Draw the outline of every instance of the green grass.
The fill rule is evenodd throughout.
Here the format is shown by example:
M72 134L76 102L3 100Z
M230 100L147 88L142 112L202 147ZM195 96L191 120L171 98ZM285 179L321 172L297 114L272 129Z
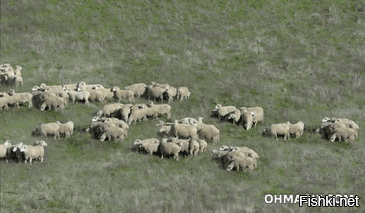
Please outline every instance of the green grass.
M157 137L156 119L131 125L129 137L123 143L97 141L83 131L102 105L93 103L88 107L81 104L71 104L62 112L43 112L25 107L0 111L1 122L0 139L30 144L43 137L31 137L32 129L41 123L72 120L75 124L75 132L70 138L57 140L48 137L44 163L29 165L1 162L0 185L1 212L234 212L360 212L358 208L349 209L337 208L324 209L299 208L297 204L270 205L263 203L266 193L282 194L343 193L359 195L361 206L365 197L365 179L363 159L365 148L363 141L364 112L365 22L365 4L360 1L302 1L268 1L264 0L230 1L89 1L1 1L1 62L22 66L23 87L15 90L21 92L30 91L32 87L43 82L49 85L83 82L122 87L141 82L148 84L152 81L178 86L187 86L192 94L189 100L172 103L172 119L203 116L205 123L217 125L221 132L221 142L209 146L204 156L180 158L179 162L154 156L133 154L129 149L135 139ZM210 151L224 145L246 146L254 149L260 156L257 170L249 174L224 171L210 156ZM247 132L241 127L209 117L212 110L217 103L239 107L261 106L265 111L265 121ZM313 133L325 116L332 117L345 117L353 120L360 125L359 138L351 144L330 143ZM304 121L307 130L301 138L287 141L261 137L262 130L271 123ZM0 91L8 91L8 87L0 86ZM136 98L138 104L146 101Z

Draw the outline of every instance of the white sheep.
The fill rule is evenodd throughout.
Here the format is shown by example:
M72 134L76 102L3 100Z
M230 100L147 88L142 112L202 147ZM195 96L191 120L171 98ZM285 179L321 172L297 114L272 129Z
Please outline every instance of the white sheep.
M251 129L251 128L253 124L254 113L252 112L250 112L246 110L242 111L241 112L241 119L240 124L248 130Z
M86 103L84 104L89 105L89 101L90 93L88 91L84 90L85 91L69 91L67 92L70 100L74 103L77 101L80 102L80 101Z
M198 120L194 119L196 118L187 117L180 120L181 125L182 124L190 124L190 125L194 124L198 124L199 123Z
M114 97L116 101L120 102L123 99L125 99L131 102L134 102L134 94L132 90L122 90L117 86L115 86L112 88L113 96Z
M97 89L98 90L87 90L90 94L89 98L88 100L92 102L101 102L103 105L105 102L105 97L102 91L101 91ZM78 91L82 91L83 89L81 86Z
M236 110L236 107L232 106L227 106L223 107L221 104L217 104L214 109L213 111L213 115L217 114L219 119L221 120L223 118L235 110Z
M202 139L196 139L199 144L199 154L203 154L206 150L207 146L208 145L206 141Z
M40 108L41 111L46 110L44 109L48 108L48 110L54 109L55 110L63 110L67 105L67 99L61 98L63 97L53 96L49 96L51 97L47 97L41 105Z
M351 128L343 127L345 128L339 128L335 130L330 139L331 142L334 142L337 138L338 140L339 141L347 141L351 142L355 140L355 130Z
M145 151L151 155L154 153L156 153L158 150L160 142L158 139L154 138L149 138L151 139L146 139L142 140L138 139L135 140L134 143L135 148L138 148L138 151Z
M184 139L180 139L176 137L173 137L168 139L168 142L171 142L176 144L180 146L180 150L179 154L183 155L183 157L187 157L185 156L189 155L190 142L189 141Z
M152 102L154 101L149 101L147 104L147 106L152 108L157 114L158 115L162 115L166 114L168 119L172 118L171 117L171 106L168 104L157 104L157 105Z
M235 110L229 113L228 116L228 120L232 120L233 124L238 124L240 120L241 116L241 111L237 109L235 109Z
M184 99L188 99L189 98L191 94L188 89L187 87L179 87L177 93L177 98L181 100L180 101Z
M64 86L58 85L48 86L44 83L41 83L40 88L47 88L51 90L63 90L64 92L63 87Z
M29 108L32 107L33 103L32 105L32 101L33 95L30 93L15 93L15 91L13 90L9 90L11 91L8 91L9 96L13 96L18 100L19 104L23 104L28 103L28 106Z
M147 85L143 83L136 83L138 84L133 84L124 88L126 90L131 90L134 94L135 96L139 97L143 95L145 93Z
M59 128L59 133L61 134L65 134L65 136L66 138L71 136L73 134L74 126L74 122L70 121L69 121L65 123L61 123L58 121L55 122L58 124Z
M4 158L6 161L7 162L8 162L9 156L9 152L12 145L11 145L10 141L6 141L4 144L0 144L0 158Z
M119 109L117 109L114 113L113 112L111 116L122 120L126 122L128 122L129 115L131 112L131 105L124 105Z
M288 120L287 124L289 125L289 133L294 135L296 139L297 138L299 137L303 134L304 128L304 123L302 122L301 121L295 124L291 124Z
M128 118L128 125L131 125L132 122L134 122L134 124L138 121L147 120L147 114L146 110L147 106L142 107L144 108L132 108Z
M166 98L168 101L168 103L172 102L173 100L177 95L177 89L175 87L169 86L171 87L167 87L163 95L164 96L166 96Z
M263 132L263 135L268 135L273 136L277 139L278 137L276 136L280 135L284 135L284 140L285 140L290 137L289 129L289 125L285 123L280 123L278 124L273 124L269 127L265 128Z
M105 87L103 85L99 84L86 84L86 83L82 81L83 82L78 83L76 87L77 87L77 89L78 91L81 87L81 90L86 90L90 92L90 90L105 89Z
M235 158L231 161L230 161L226 167L227 171L230 171L235 168L237 172L238 171L253 171L255 167L254 162L255 161L251 158L246 156L243 156Z
M18 76L21 76L21 72L22 68L20 65L17 65L15 71L14 69L14 74Z
M105 139L106 139L114 141L123 141L127 136L127 134L125 130L121 128L114 126L116 127L110 127L105 130L101 135L100 137L100 141L105 141Z
M123 104L119 103L112 103L114 104L110 104L104 105L102 109L97 112L97 116L105 116L110 117L112 113L113 113L117 110L123 107Z
M156 126L160 126L160 131L159 131L160 133L169 134L171 130L171 128L173 124L174 123L166 123L162 121L159 121L156 125Z
M264 112L263 108L259 107L250 107L252 108L241 107L240 110L242 112L246 110L253 113L253 119L252 124L253 122L254 127L256 127L256 124L259 122L263 122L264 118Z
M60 133L59 132L59 127L57 123L44 123L46 124L42 124L34 129L32 134L41 134L47 138L47 135L54 135L54 139L59 138Z
M197 128L198 132L197 132L200 139L208 139L213 141L213 145L216 141L217 143L220 139L220 130L216 127L213 125L205 124L202 122L203 118L204 117L199 117L198 119Z
M150 85L148 85L146 89L147 97L148 100L151 100L155 101L159 100L163 101L163 95L165 91L166 90L162 88L157 86L154 87Z
M171 142L167 142L167 139L165 138L163 138L160 144L159 149L162 155L161 154L161 158L162 160L164 156L169 155L173 155L174 158L177 162L179 159L179 153L181 149L181 148L178 144Z
M198 137L197 129L196 125L180 124L179 125L178 120L175 120L174 123L171 128L169 135L176 137L186 138L190 138L197 139Z
M8 104L8 102L7 97L0 97L0 109L6 108L4 109L8 110L9 109Z
M41 142L35 143L39 145L33 145L22 146L20 149L20 151L24 153L25 163L29 160L31 166L32 160L33 159L35 159L40 158L42 163L44 159L44 147L47 146L47 143L43 141L39 141Z
M15 75L13 76L9 76L8 81L7 81L9 85L14 86L23 86L23 78L20 76Z

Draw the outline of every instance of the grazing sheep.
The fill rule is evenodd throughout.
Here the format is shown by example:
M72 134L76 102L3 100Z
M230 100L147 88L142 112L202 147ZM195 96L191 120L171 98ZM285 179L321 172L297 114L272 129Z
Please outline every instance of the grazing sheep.
M40 88L48 88L50 90L64 90L62 88L64 87L60 85L47 86L45 83L41 83Z
M173 124L174 123L164 123L163 121L159 121L156 125L156 126L160 126L160 133L169 134L171 130L171 128Z
M278 124L272 124L271 126L264 129L263 134L264 135L274 136L277 140L278 137L276 136L280 135L284 135L284 140L286 140L290 135L289 130L290 128L288 124L284 123L280 123Z
M253 124L254 113L252 112L250 112L246 110L242 111L241 112L241 119L240 124L242 124L242 126L246 128L246 130L252 129L251 128Z
M351 128L343 127L345 128L339 128L335 130L330 139L331 142L334 142L337 138L338 140L339 141L347 141L351 142L355 140L355 130Z
M133 101L134 103L134 94L132 90L122 90L117 86L116 86L112 88L113 96L114 97L116 101L120 102L122 99L126 99L131 102Z
M238 171L253 171L254 169L255 168L253 159L249 157L245 156L243 156L235 158L231 161L230 161L226 167L227 169L225 170L230 171L235 168L237 172Z
M187 117L185 118L184 118L180 120L181 124L190 124L190 125L194 124L198 124L199 123L198 120L194 119L196 118Z
M6 108L4 109L8 110L9 106L8 108L8 102L7 97L0 97L0 109Z
M20 149L20 151L24 153L25 163L29 160L31 166L32 162L32 159L35 159L40 158L42 163L44 159L44 147L47 146L47 143L43 141L39 141L41 142L37 142L35 143L39 145L33 145L22 146Z
M113 113L117 110L123 107L123 104L119 103L112 103L114 104L110 104L104 105L102 109L97 112L97 116L105 116L110 117L112 113Z
M7 81L9 85L18 87L19 86L23 86L23 78L20 76L15 75L13 76L9 76L9 77L8 81Z
M67 93L69 97L69 98L74 104L77 100L77 102L83 102L87 105L89 105L89 101L90 93L88 91L84 90L85 91L68 91Z
M148 100L158 101L159 100L163 101L163 95L165 91L166 90L162 88L157 86L154 87L150 85L148 85L146 89L147 97Z
M138 84L133 84L124 88L126 90L131 90L134 94L135 96L139 97L143 95L145 93L147 85L143 83L136 83Z
M128 125L131 125L132 122L134 122L134 124L138 121L147 120L147 114L146 110L147 106L145 105L141 108L132 108L130 114L128 118Z
M41 112L42 111L46 109L51 110L51 109L58 110L63 110L67 105L67 101L63 98L56 96L49 96L51 97L47 97L41 105L40 108Z
M62 90L67 91L76 91L77 89L77 83L73 83L75 84L66 84L62 86Z
M9 155L8 157L9 150L11 147L12 146L10 142L8 141L7 140L4 144L0 144L0 158L4 158L8 164Z
M213 115L218 115L218 117L220 120L232 112L236 110L236 107L232 106L225 106L224 108L221 104L217 104L214 109L213 111Z
M174 87L170 86L169 88L168 86L163 94L164 98L165 96L168 101L168 103L172 102L175 97L176 97L177 93L177 89Z
M45 123L47 124L42 124L34 129L32 133L33 134L41 134L47 138L47 135L54 135L54 139L59 138L60 133L59 132L59 125L56 123Z
M237 109L235 109L235 110L229 113L228 116L228 120L232 120L233 124L239 124L239 123L241 116L241 111Z
M111 116L122 120L126 122L128 122L129 115L131 112L131 105L124 105L119 109L117 109L114 113L113 112Z
M18 65L16 66L16 70L14 70L14 74L18 76L21 76L21 73L22 67Z
M253 113L253 119L252 124L253 122L254 127L256 127L256 124L259 122L263 122L264 118L264 112L263 108L259 107L250 107L252 108L241 107L240 110L242 112L246 110Z
M296 138L300 137L303 133L304 129L304 123L302 122L301 121L295 124L291 124L288 120L287 124L289 125L289 133L295 136L295 138Z
M114 124L118 127L122 128L123 129L128 133L129 127L129 125L123 121L115 118L109 118L103 117L100 119L104 122L110 122Z
M162 160L164 156L169 155L173 155L174 158L177 162L179 159L179 153L181 149L181 148L178 144L171 142L167 142L167 139L165 138L163 138L161 143L160 144L159 149L162 155L161 154L161 158Z
M180 150L179 154L183 155L183 157L187 157L185 156L189 155L189 151L190 143L188 140L182 139L178 139L176 136L175 138L171 138L167 141L170 142L172 142L180 146Z
M180 101L184 99L188 99L189 98L191 94L188 89L187 87L179 87L177 93L177 98L181 100Z
M105 102L105 98L103 92L97 89L98 90L87 90L90 94L89 98L88 99L89 101L94 102L101 102L103 105ZM83 89L81 86L78 91L82 91Z
M189 142L189 151L190 155L192 155L196 156L198 154L199 150L199 142L195 139L190 139Z
M29 103L28 104L29 109L31 106L32 108L32 101L33 95L30 93L15 93L15 91L13 90L11 90L8 92L9 96L13 96L18 100L19 104Z
M90 84L88 86L85 82L81 82L77 84L77 90L86 90L90 92L90 90L106 89L105 88L103 85L99 84Z
M205 140L201 139L197 139L197 141L199 144L199 152L197 153L202 154L206 151L207 146L207 142Z
M193 125L181 124L178 123L178 120L175 120L173 125L172 126L169 134L175 137L188 138L196 139L198 138L197 127Z
M105 130L101 135L100 137L100 141L105 141L105 139L108 139L110 141L123 141L127 136L127 134L125 130L121 128L114 126L116 127L110 127Z
M220 130L216 127L213 125L204 124L202 121L203 119L203 117L199 117L198 119L197 128L198 132L197 132L200 139L208 139L213 141L213 145L214 144L220 140Z
M65 123L61 123L58 121L55 122L58 124L59 128L59 133L61 134L65 134L65 136L66 138L71 136L71 134L73 134L74 127L74 123L71 121L69 121Z
M155 105L153 101L149 101L147 104L147 106L153 109L157 114L157 115L161 115L166 114L168 119L172 118L171 117L171 106L168 104L161 104Z
M157 152L160 144L160 141L158 139L154 138L149 138L151 139L143 139L145 140L136 139L134 143L135 148L139 149L138 150L138 152L145 151L151 155Z

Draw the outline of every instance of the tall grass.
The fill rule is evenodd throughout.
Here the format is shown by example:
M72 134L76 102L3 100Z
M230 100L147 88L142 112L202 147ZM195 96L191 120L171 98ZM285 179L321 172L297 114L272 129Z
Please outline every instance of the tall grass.
M31 130L40 123L71 120L75 122L75 132L70 139L55 140L48 138L44 162L30 165L1 162L1 212L183 212L313 212L312 208L298 208L298 204L264 204L265 194L341 193L358 194L363 205L365 181L363 159L365 149L362 137L364 122L363 106L365 102L363 85L365 61L364 37L365 33L365 5L360 1L264 1L144 1L52 1L1 1L1 63L23 66L24 86L15 91L30 91L32 87L43 82L50 85L80 82L100 83L108 87L116 86L123 87L133 83L153 81L177 86L187 86L192 93L190 100L172 103L172 119L203 116L204 122L216 125L221 131L221 141L214 145L209 144L207 152L204 156L181 158L179 162L131 153L129 148L135 139L157 137L156 120L131 125L129 137L123 143L95 141L89 134L83 132L102 105L93 103L88 107L72 103L62 112L44 112L23 107L0 112L2 123L0 139L30 144L39 139L30 136ZM254 149L260 156L257 170L251 173L226 172L212 159L209 152L223 145L247 146ZM208 117L217 103L239 107L262 106L265 111L265 121L254 129L247 131L240 127ZM349 145L325 141L310 131L317 128L323 116L350 118L360 125L359 139ZM307 131L300 139L284 141L261 137L262 128L273 123L304 121ZM314 210L322 212L358 212L362 209L331 208ZM0 90L5 91L10 88L1 85ZM145 99L137 99L138 104Z

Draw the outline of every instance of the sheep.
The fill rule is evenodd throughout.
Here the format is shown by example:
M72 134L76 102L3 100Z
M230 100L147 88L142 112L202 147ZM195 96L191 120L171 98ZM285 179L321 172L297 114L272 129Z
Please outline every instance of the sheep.
M252 158L254 161L254 165L256 168L257 164L257 161L259 157L259 155L253 150L243 146L244 147L230 147L230 150L233 151L238 151L243 153L247 156Z
M102 92L105 99L106 100L110 99L114 97L114 92L113 94L112 88L99 88L98 90Z
M188 155L189 155L190 142L187 140L183 139L179 139L176 137L172 137L174 138L170 138L168 142L171 142L176 144L180 146L180 150L179 154L182 154L184 158L185 157Z
M174 87L170 86L169 88L168 86L163 94L164 98L165 96L168 101L168 103L172 102L174 98L175 96L176 98L177 93L177 89Z
M180 120L181 124L192 124L190 125L194 124L198 124L199 123L198 120L194 119L196 118L187 117L185 118L184 118Z
M29 109L33 105L32 102L33 95L30 93L15 93L15 91L14 90L10 90L9 92L8 90L8 94L11 96L17 97L16 98L19 102L19 104L29 103L28 104Z
M88 91L90 94L88 100L92 102L101 102L103 105L105 102L105 97L102 91L101 91L97 89L98 90L88 90ZM77 90L80 91L81 91L85 88L81 87Z
M77 89L77 84L75 83L73 84L66 84L62 86L62 90L67 91L76 91Z
M221 119L229 114L235 110L236 110L236 107L232 106L227 106L223 107L221 104L217 104L214 109L213 111L213 115L217 114L219 119L221 120Z
M197 139L198 137L197 129L196 125L179 124L177 119L176 121L175 119L174 124L173 124L169 133L169 135L176 137L186 138L190 138Z
M345 128L339 128L335 130L330 139L331 142L334 142L337 138L338 140L339 141L347 141L351 142L355 140L355 130L351 128L343 127Z
M131 112L131 106L129 105L124 105L119 109L117 109L114 113L113 112L111 116L122 120L126 122L128 122L129 115Z
M87 85L85 82L82 82L78 83L76 87L77 87L77 91L78 90L81 88L83 89L81 90L86 90L90 92L90 90L102 89L106 89L105 88L103 85L99 84L91 84Z
M26 163L28 159L30 163L31 166L32 160L32 159L36 158L34 159L40 158L41 162L43 162L44 158L44 147L48 144L43 141L40 142L36 144L39 144L37 145L31 146L33 145L22 146L20 149L20 151L24 153L25 160L25 164Z
M173 124L174 123L164 123L163 121L159 121L156 125L157 126L161 126L160 129L160 133L169 134L171 130L171 128Z
M41 105L40 108L41 111L46 110L44 109L48 108L48 110L54 109L55 110L62 110L67 107L67 103L66 99L56 96L49 96L51 97L47 97Z
M288 136L290 135L289 130L290 128L288 124L284 123L281 123L277 124L273 124L269 127L265 128L263 132L263 135L269 135L273 136L277 139L278 139L277 135L280 134L280 135L284 135L284 140L285 140L290 137Z
M85 91L68 91L67 93L69 97L69 98L74 104L77 100L79 102L81 101L85 103L85 105L89 105L89 101L90 93L88 91L84 90Z
M132 122L136 123L136 121L147 120L147 115L146 110L147 106L142 106L144 107L140 109L138 108L133 108L132 107L131 112L128 118L128 125L131 125Z
M264 118L264 112L263 108L259 107L250 107L252 108L241 107L240 110L242 112L246 110L253 113L253 119L252 124L253 122L254 127L256 127L256 124L259 122L263 122Z
M241 111L237 109L235 109L235 110L229 113L228 116L228 120L232 120L233 124L238 124L240 120L241 116Z
M353 121L349 119L343 118L339 118L335 120L334 123L340 123L346 125L346 127L350 128L355 130L355 136L357 139L359 128L358 124L357 124Z
M205 140L201 139L197 139L197 141L199 144L199 152L197 153L202 154L205 152L205 151L207 147L207 142Z
M168 104L161 104L155 105L153 101L149 101L147 104L147 106L153 108L157 114L157 115L161 115L166 114L168 119L172 118L171 117L171 106Z
M190 155L192 155L196 156L198 154L199 150L199 142L195 139L190 139L189 142L189 151Z
M243 156L235 158L227 164L226 169L228 171L230 171L235 168L237 172L238 171L253 171L255 167L254 164L254 160L251 158L246 156Z
M127 136L126 131L124 129L114 126L116 127L110 127L105 130L101 135L100 137L100 141L105 141L105 139L116 141L123 141Z
M184 99L188 99L189 98L191 94L188 89L187 87L179 87L177 93L177 98L181 100L180 101Z
M159 100L163 101L163 95L165 91L165 89L156 86L154 87L150 85L148 85L146 89L147 99L150 100L156 101Z
M287 124L289 125L289 133L294 135L296 139L297 138L299 137L303 134L304 128L304 123L302 122L301 121L295 124L291 124L288 120Z
M32 94L33 95L32 100L32 105L37 108L41 108L40 107L45 100L49 97L53 96L54 97L57 95L51 91L47 90L42 90L40 91L32 91L31 95Z
M4 92L4 97L6 97L8 107L9 106L13 106L19 108L19 101L18 97L14 96L9 96L9 94L6 94L6 96Z
M213 141L213 145L214 144L220 140L220 130L213 125L204 124L202 121L203 119L203 117L199 117L198 119L197 128L198 132L197 132L200 139L208 139Z
M74 122L70 121L69 121L65 123L61 123L58 121L55 122L58 124L59 128L59 133L61 134L65 134L65 136L66 138L71 136L72 133L73 135L74 126Z
M25 154L21 152L20 149L22 146L26 146L28 145L24 145L23 142L21 142L17 144L11 146L9 151L8 154L8 159L12 159L12 160L17 162L20 163L25 160L24 155Z
M114 124L118 127L119 127L123 129L128 133L129 127L129 125L123 121L115 118L106 118L104 117L100 119L104 122L110 122Z
M110 117L112 113L113 113L117 110L123 107L123 104L119 103L112 103L114 104L110 104L104 105L102 109L97 112L97 116L105 116Z
M47 138L47 135L54 135L54 139L59 138L60 133L59 132L59 125L56 123L44 123L46 124L41 124L41 125L35 128L34 129L32 133L33 134L41 134L45 137Z
M126 99L131 102L133 101L134 103L134 94L132 90L122 90L117 86L115 86L112 88L113 96L114 97L116 101L120 102L122 99Z
M23 86L23 78L20 76L15 75L13 76L9 76L8 81L7 81L9 85L18 87L19 86Z
M145 93L147 85L143 83L136 83L138 84L133 84L124 88L126 90L131 90L134 94L136 97L140 97L141 96Z
M4 144L0 144L0 158L4 158L8 164L9 155L8 157L9 149L10 149L12 145L11 145L10 141L6 141Z
M4 109L8 110L9 109L8 104L8 102L7 97L0 97L0 109L6 108Z
M135 147L138 148L138 151L145 151L151 155L157 152L160 144L160 141L158 139L154 138L149 138L151 139L143 139L145 140L136 139L134 142Z
M60 90L64 91L63 88L63 86L59 85L48 86L44 83L41 83L40 88L47 88L51 90Z
M16 66L16 70L14 70L14 74L18 76L21 76L21 73L22 67L18 65Z
M250 112L246 110L242 111L241 112L241 117L240 124L247 130L251 129L251 128L253 124L254 113L252 112Z
M171 155L172 154L175 160L178 161L179 159L179 153L181 149L181 147L177 144L171 142L167 142L167 139L165 138L163 138L160 144L159 149L162 155L161 154L161 159L163 159L163 157L167 155Z

